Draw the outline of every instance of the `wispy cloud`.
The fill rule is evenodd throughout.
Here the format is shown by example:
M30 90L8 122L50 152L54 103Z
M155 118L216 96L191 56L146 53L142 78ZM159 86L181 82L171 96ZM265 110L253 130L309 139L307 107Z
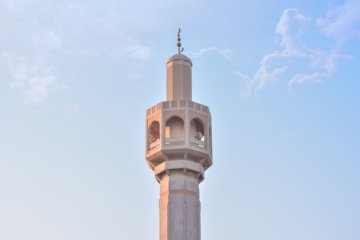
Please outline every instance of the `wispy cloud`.
M30 58L15 56L4 54L2 58L6 64L10 74L11 78L10 86L14 89L19 89L25 98L26 102L31 104L38 105L44 103L48 97L51 91L56 85L56 76L53 67L47 65L39 58Z
M121 33L121 42L123 42L119 44L113 49L113 53L112 55L119 59L130 58L136 60L146 60L150 57L152 53L152 49L137 40L130 37L123 33Z
M321 82L322 80L322 74L321 74L318 72L312 72L314 73L306 74L298 73L296 74L289 80L288 85L290 89L294 86L297 85L302 84L306 82Z
M322 33L329 37L334 38L337 42L339 48L349 40L355 37L357 38L360 37L360 30L358 24L360 20L360 0L348 0L342 5L334 5L329 8L326 13L325 16L321 17L317 20L317 25Z
M231 53L230 49L225 49L217 47L210 47L208 48L203 48L195 52L190 52L190 54L191 58L195 58L200 57L207 53L211 52L215 52L219 54L223 57L228 60L230 60L232 59L230 55Z
M296 55L302 56L303 54L298 48L296 42L291 34L291 28L292 28L294 24L298 24L303 22L309 20L308 18L303 15L296 9L291 8L285 10L280 18L280 19L276 27L275 32L280 35L282 39L281 44L282 48L283 47L282 51L281 56L298 56Z
M2 68L8 72L5 74L9 76L9 86L13 89L20 91L26 103L33 105L40 105L46 102L53 90L60 89L60 82L56 72L56 68L51 59L55 51L63 45L62 40L60 36L51 31L35 31L31 33L27 33L27 38L26 40L19 37L18 43L14 43L14 45L26 44L28 48L19 47L12 49L5 49L0 56L0 63L6 68Z
M7 66L0 69L1 75L8 76L9 87L21 93L27 103L35 105L40 105L46 102L56 90L63 89L62 85L71 85L68 81L74 73L70 71L95 65L94 60L103 62L120 61L125 65L129 60L146 61L152 54L152 49L126 32L122 30L120 13L108 13L99 15L96 9L80 2L65 2L49 3L37 0L27 2L6 0L0 3L0 27L1 31L0 40L0 66ZM73 62L72 66L76 66L79 68L71 67L69 62ZM99 65L98 71L102 70Z
M280 76L289 68L285 65L279 66L274 67L273 64L276 60L281 59L293 57L306 57L306 54L299 49L297 45L295 40L291 34L291 28L294 23L300 24L299 23L309 20L305 16L300 13L297 9L285 9L276 27L275 32L281 36L281 41L280 45L281 49L275 51L263 56L262 60L260 62L260 66L253 76L251 77L237 71L234 73L246 82L246 94L253 92L257 92L265 88L267 85L272 84L278 81Z
M291 90L294 86L309 82L313 82L318 83L331 76L336 72L338 63L343 60L349 60L353 57L342 54L341 50L345 43L352 38L359 36L360 31L356 27L360 20L360 1L349 0L342 5L330 7L323 17L319 18L315 23L308 17L302 14L298 9L290 8L284 10L276 26L275 31L281 38L279 49L263 56L258 69L252 77L238 71L234 73L246 83L246 93L255 93L263 89L269 85L277 82L286 76L289 77L288 85ZM304 25L310 24L320 33L324 34L326 38L330 37L336 40L330 49L313 46L310 41L305 43L299 40L299 36L306 34ZM306 66L297 66L296 62L306 62ZM288 62L294 62L296 63L292 65Z

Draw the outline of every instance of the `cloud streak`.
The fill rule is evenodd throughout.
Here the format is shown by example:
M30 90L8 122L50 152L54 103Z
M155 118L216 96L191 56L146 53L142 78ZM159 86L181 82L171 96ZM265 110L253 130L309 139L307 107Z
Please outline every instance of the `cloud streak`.
M210 47L208 48L203 48L199 50L196 52L192 52L191 54L191 58L197 58L202 56L210 52L214 52L219 54L223 57L228 60L232 60L231 56L230 55L231 51L229 49L225 49L217 47Z
M136 60L147 60L152 54L152 49L149 47L125 34L121 32L121 37L122 43L117 45L112 51L112 55L119 59L130 58Z
M308 18L301 14L297 9L291 8L285 10L280 18L280 19L276 27L275 32L281 36L282 40L280 45L283 47L282 52L279 56L303 56L302 52L297 49L296 43L292 36L290 32L293 25L294 24L298 24L304 22L308 20Z
M340 47L352 38L356 38L360 37L360 30L358 24L360 20L360 2L357 0L347 0L343 5L333 6L328 9L324 16L319 18L316 23L322 33L329 37L333 38L337 41L338 47Z
M246 94L256 93L268 86L279 81L284 78L288 78L288 86L290 90L295 86L310 82L319 83L325 79L330 77L336 72L338 63L344 60L352 60L351 56L342 54L341 50L345 43L355 37L359 37L359 31L356 27L360 20L360 1L349 0L342 5L329 7L324 17L318 18L316 22L312 22L310 18L304 15L297 9L293 8L285 9L282 14L275 28L275 33L280 36L281 40L279 45L279 49L263 56L258 69L252 77L235 70L235 74L246 83ZM311 24L324 38L331 38L335 40L335 44L329 49L313 46L310 41L306 42L308 45L299 39L302 35L306 34L305 27L306 24ZM306 65L301 65L304 61ZM288 64L292 62L295 64Z
M51 3L35 0L30 2L18 1L6 1L0 4L0 29L2 33L0 37L0 67L1 74L8 77L9 86L14 90L21 92L26 102L33 105L40 105L49 100L53 93L64 88L58 86L71 85L68 81L73 78L74 72L70 72L80 68L84 69L90 66L102 66L94 61L109 62L113 61L125 63L132 61L147 61L152 54L152 49L122 30L120 23L121 15L107 12L102 15L97 14L98 9L89 8L86 4L79 2L61 2Z

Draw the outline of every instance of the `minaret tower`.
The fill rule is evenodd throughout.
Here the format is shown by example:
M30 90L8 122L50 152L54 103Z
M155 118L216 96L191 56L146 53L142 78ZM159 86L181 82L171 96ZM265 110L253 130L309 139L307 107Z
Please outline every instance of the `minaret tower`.
M146 159L149 166L154 172L156 179L160 184L160 198L159 202L160 220L160 240L201 240L199 186L204 178L204 173L212 164L212 148L211 117L209 107L192 101L192 61L186 56L182 54L183 49L181 45L180 30L179 28L177 48L178 46L178 53L170 57L166 63L166 69L167 99L147 109L146 114Z

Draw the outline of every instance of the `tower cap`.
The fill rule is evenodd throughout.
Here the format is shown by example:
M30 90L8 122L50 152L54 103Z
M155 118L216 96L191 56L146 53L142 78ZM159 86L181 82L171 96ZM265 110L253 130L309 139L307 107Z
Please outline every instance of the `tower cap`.
M168 63L173 61L182 60L190 63L191 67L192 66L192 62L190 58L185 55L184 55L180 53L176 54L170 57L166 62L167 65Z

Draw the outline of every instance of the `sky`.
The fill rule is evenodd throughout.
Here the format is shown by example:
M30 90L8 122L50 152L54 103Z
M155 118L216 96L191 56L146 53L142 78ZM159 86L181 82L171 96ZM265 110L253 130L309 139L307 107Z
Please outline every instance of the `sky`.
M202 229L202 239L281 240L360 240L360 232L360 6L360 0L276 1L265 0L239 1L186 0L182 1L106 0L0 0L0 239L13 240L127 240L158 239L158 210L159 186L145 160L145 110L165 99L165 61L176 52L177 30L181 27L184 52L193 61L193 100L211 107L214 161L200 186Z

